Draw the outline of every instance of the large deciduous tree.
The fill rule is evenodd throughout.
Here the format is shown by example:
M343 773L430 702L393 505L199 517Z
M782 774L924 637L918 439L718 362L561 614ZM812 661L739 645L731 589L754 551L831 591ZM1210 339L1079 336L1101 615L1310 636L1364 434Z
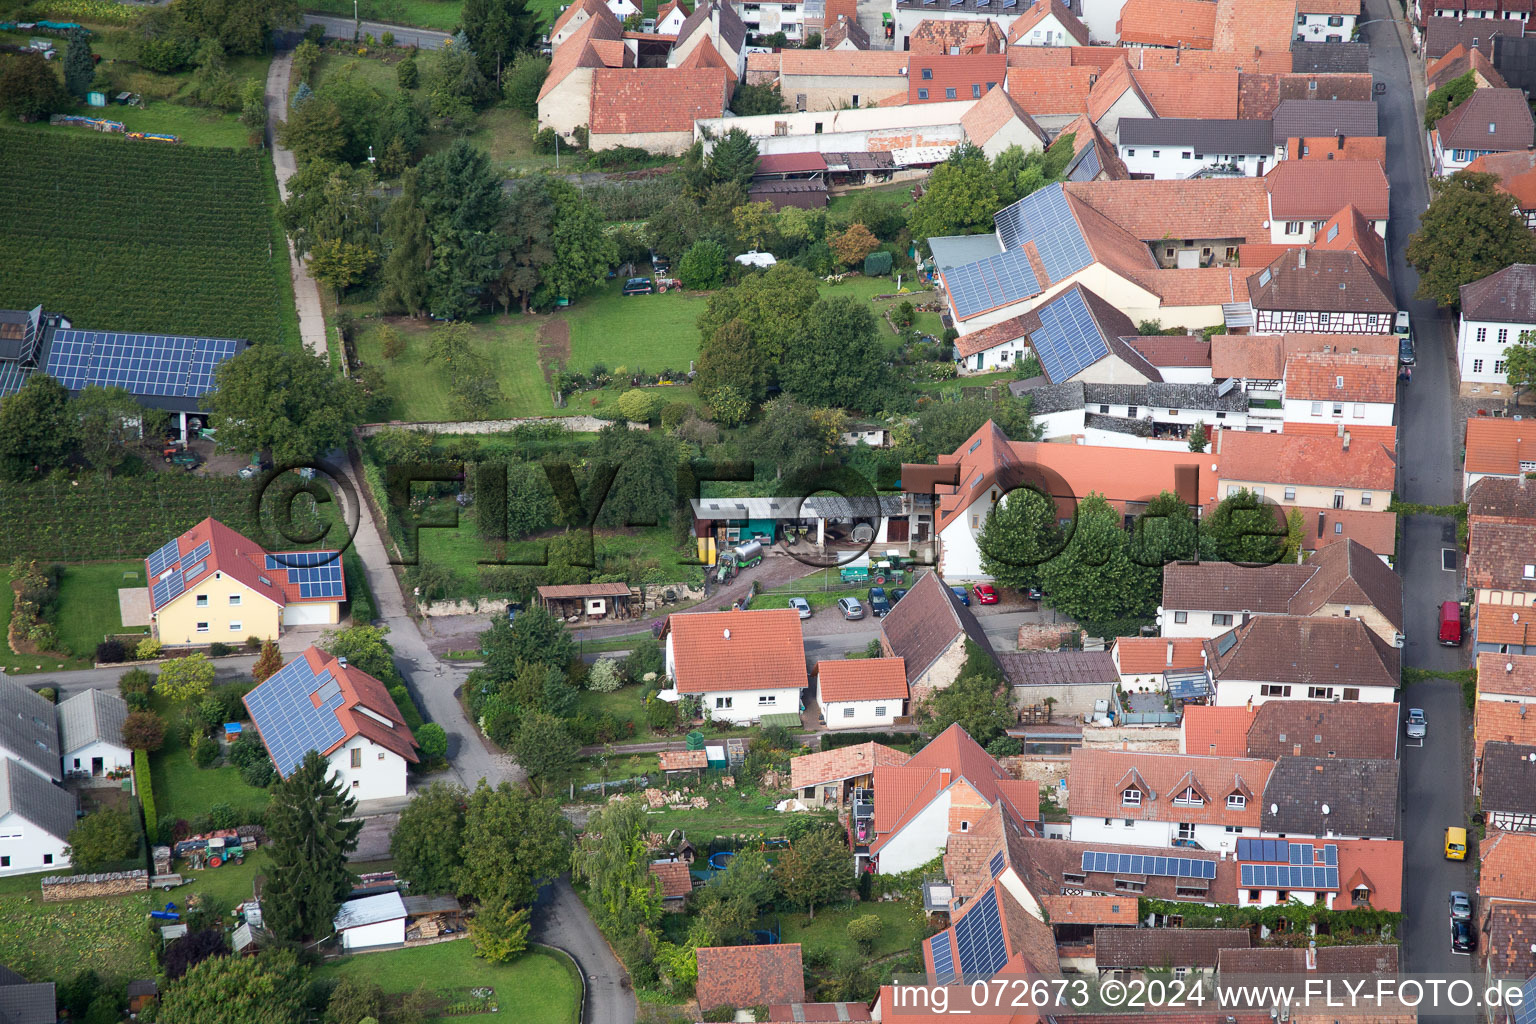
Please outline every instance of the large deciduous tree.
M523 789L504 782L493 788L483 778L467 799L463 833L463 858L456 875L459 894L486 904L502 900L517 908L530 905L542 885L559 875L569 861L572 838L571 828L553 800L537 798Z
M61 464L73 448L78 434L78 422L72 415L68 403L68 391L54 378L44 373L33 373L19 391L0 400L0 461L10 479L21 479L51 470Z
M1128 555L1129 538L1122 525L1121 516L1100 493L1091 493L1077 503L1069 541L1061 553L1041 566L1040 579L1050 604L1088 628L1124 628L1124 621L1151 617L1160 592L1161 569L1135 564Z
M1044 492L1026 487L1018 487L1004 496L988 513L977 539L983 569L1000 586L1020 589L1039 585L1043 565L1061 551L1064 545L1057 523L1057 512L1054 500Z
M223 449L248 452L269 451L280 462L303 462L346 444L364 409L364 398L355 382L334 373L325 357L300 350L272 345L253 346L219 366L216 372L217 389L206 399Z
M1263 565L1273 564L1283 557L1288 531L1276 505L1265 501L1252 491L1243 488L1221 500L1210 514L1201 520L1200 529L1205 557L1228 562Z
M516 675L518 661L545 665L564 671L575 655L575 645L563 622L540 606L520 613L511 624L498 617L488 630L479 635L480 646L487 651L484 668L497 683L508 681Z
M727 321L738 318L749 325L770 373L799 332L807 312L820 298L816 279L802 268L781 261L762 274L748 276L738 286L712 293L698 323L702 336L709 339Z
M647 838L648 829L644 805L636 798L626 798L609 803L590 818L585 833L575 848L572 858L573 875L589 883L599 924L612 933L632 935L657 923L662 915L659 887L649 868L651 859Z
M463 834L468 795L462 786L435 781L430 787L419 792L402 811L391 837L390 851L397 871L419 894L454 892L463 859Z
M991 655L972 641L966 640L966 659L954 683L933 693L920 708L926 732L936 735L952 725L958 725L979 743L985 745L1002 735L1016 720L1008 704L1009 688Z
M991 229L993 215L1004 202L996 175L984 152L974 145L966 144L956 148L947 159L934 168L909 218L909 224L913 238L922 241L937 236L985 232Z
M201 39L215 38L229 54L255 54L266 50L273 29L296 24L299 16L298 0L178 0L177 9Z
M828 830L816 830L800 838L781 854L775 868L775 875L787 900L806 909L809 919L814 919L815 907L832 902L851 888L853 880L853 862L847 846Z
M183 657L172 659L164 663L154 685L155 692L166 699L189 707L206 695L215 678L215 667L201 651Z
M75 871L85 873L98 871L108 865L132 856L137 846L138 829L126 811L105 809L97 811L82 818L69 833L67 839L70 864Z
M330 933L335 912L352 888L352 877L347 867L347 856L355 849L362 822L354 819L356 802L337 780L331 780L329 762L317 751L310 751L290 776L274 786L266 817L270 866L263 895L263 915L267 928L285 942L320 938Z
M38 121L66 108L69 103L69 95L54 70L41 53L31 52L0 56L0 109L23 122Z
M305 1000L308 989L306 972L299 964L295 953L288 950L269 950L252 957L211 957L195 965L177 982L168 985L157 1011L157 1019L163 1024L208 1024L212 1020L224 1024L298 1024L307 1019Z
M578 745L558 717L539 711L523 714L517 733L513 740L513 750L519 763L528 774L529 786L537 794L542 794L570 773L576 762Z
M115 387L104 388L97 385L88 385L74 400L73 409L79 420L79 439L81 453L90 464L109 478L129 457L128 442L141 434L143 409L126 389Z
M602 284L609 269L618 262L617 244L603 229L603 220L596 207L574 185L552 176L547 180L546 190L553 201L554 214L551 238L552 258L544 268L541 292L545 305L558 298L574 299Z
M1410 237L1406 253L1408 260L1421 277L1417 297L1436 301L1442 308L1458 305L1460 287L1516 263L1536 263L1536 237L1525 224L1514 197L1498 187L1498 176L1462 171L1447 177L1430 180L1432 197L1428 208L1421 217L1419 230Z
M752 327L744 320L737 318L722 323L703 343L698 361L696 383L699 393L707 395L721 387L731 387L748 402L757 403L765 397L768 380L768 369L757 345Z
M800 331L783 356L780 376L786 390L801 401L814 405L867 410L883 408L889 390L890 372L884 351L878 339L876 320L867 307L848 295L819 300L808 310Z

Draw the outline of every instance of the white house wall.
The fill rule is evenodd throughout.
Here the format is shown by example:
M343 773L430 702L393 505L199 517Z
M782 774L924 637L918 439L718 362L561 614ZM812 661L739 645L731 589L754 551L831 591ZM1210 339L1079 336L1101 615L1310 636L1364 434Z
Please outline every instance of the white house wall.
M1303 13L1299 13L1295 32L1296 36L1310 42L1347 42L1351 40L1357 19L1357 15L1336 15Z
M74 752L66 752L62 759L66 774L78 771L90 772L93 758L101 757L103 763L103 771L109 771L114 768L131 768L132 762L131 750L101 739L83 746Z
M798 713L800 709L800 688L778 688L740 691L736 690L713 690L702 694L704 707L711 719L743 724L757 721L764 715L786 713ZM720 702L728 702L729 706L725 706Z
M339 609L337 603L322 602L320 603L290 603L284 606L281 623L285 626L294 625L330 625L339 622Z
M892 725L902 711L903 701L899 699L872 701L821 702L817 701L828 730L864 728ZM883 710L883 714L876 713Z
M1130 825L1125 824L1127 819L1116 817L1108 819L1109 825L1102 816L1073 815L1071 819L1071 841L1086 843L1121 844L1146 847L1175 849L1173 841L1177 836L1176 822L1132 819ZM1237 839L1246 836L1252 837L1258 834L1258 828L1246 828L1239 832L1228 833L1223 825L1195 824L1193 839L1201 850L1235 852Z
M1504 353L1507 348L1518 343L1522 331L1536 330L1536 324L1520 324L1470 320L1462 318L1459 325L1457 344L1458 367L1462 382L1507 384L1507 375L1504 371Z
M952 793L948 788L935 797L929 805L908 821L900 831L892 835L878 853L878 866L880 874L897 874L922 866L944 851L947 845L950 808Z
M19 874L67 866L69 862L66 852L67 844L64 838L52 836L38 826L14 813L9 813L0 818L0 876Z
M1333 697L1311 697L1308 692L1313 688L1305 684L1277 684L1227 679L1222 679L1217 682L1216 707L1248 707L1250 700L1255 708L1271 700L1293 700L1312 699L1322 701L1341 700L1344 688L1359 689L1359 703L1393 703L1396 698L1396 688L1387 686L1359 686L1344 682L1335 682L1319 685L1333 690ZM1291 692L1265 695L1261 691L1263 686L1289 686Z
M403 918L350 928L341 933L343 949L363 949L391 945L402 945L405 941L405 930L406 920Z
M398 754L361 736L355 736L328 757L334 777L340 780L342 787L358 800L404 797L407 791L407 762ZM358 751L357 766L353 766L353 750Z
M1274 162L1272 152L1266 147L1265 152L1253 154L1230 154L1198 153L1192 145L1175 143L1160 143L1156 145L1117 146L1117 150L1131 174L1147 174L1157 179L1186 179L1215 164L1234 164L1241 172L1243 177L1256 177L1262 175Z
M1341 399L1336 402L1327 400L1318 402L1287 398L1282 401L1283 418L1286 423L1343 424L1347 430L1351 425L1364 426L1392 426L1394 422L1395 405L1387 403L1359 402Z

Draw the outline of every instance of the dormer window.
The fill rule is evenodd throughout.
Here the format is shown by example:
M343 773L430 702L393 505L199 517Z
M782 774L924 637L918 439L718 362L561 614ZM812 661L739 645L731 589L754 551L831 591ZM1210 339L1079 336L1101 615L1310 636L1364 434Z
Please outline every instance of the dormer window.
M1122 802L1123 806L1132 807L1137 807L1141 806L1142 796L1141 790L1130 788L1123 791L1122 796Z
M1246 797L1240 793L1234 793L1227 796L1226 802L1228 810L1241 810L1246 808Z
M1175 806L1189 806L1196 807L1203 806L1204 801L1202 796L1192 787L1188 787L1173 800Z

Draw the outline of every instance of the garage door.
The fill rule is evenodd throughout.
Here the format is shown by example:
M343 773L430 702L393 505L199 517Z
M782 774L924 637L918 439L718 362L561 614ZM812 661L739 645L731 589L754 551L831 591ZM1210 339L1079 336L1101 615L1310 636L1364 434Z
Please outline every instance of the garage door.
M317 603L289 604L284 607L282 619L283 625L323 625L332 622L331 609L336 606L330 602L321 602Z

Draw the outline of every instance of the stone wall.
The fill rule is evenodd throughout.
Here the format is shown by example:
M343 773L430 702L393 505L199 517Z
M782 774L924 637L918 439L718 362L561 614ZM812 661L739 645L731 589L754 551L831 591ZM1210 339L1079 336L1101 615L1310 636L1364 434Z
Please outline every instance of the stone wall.
M1059 755L1017 755L1000 758L999 763L1017 779L1034 782L1055 787L1059 780L1067 776L1069 761L1067 757Z
M48 876L41 880L42 900L49 901L116 895L138 891L146 891L149 887L149 875L147 871L141 869L133 871L65 876Z
M1132 726L1128 727L1090 727L1083 730L1083 747L1095 749L1159 752L1180 752L1182 729L1176 726Z
M706 593L703 584L672 583L630 587L631 602L647 612L663 610L672 605L684 605L704 600ZM420 606L421 614L430 617L469 615L499 615L505 613L510 600L502 598L484 598L477 600L438 601ZM670 601L665 598L669 592L673 595Z
M1060 624L1027 623L1020 626L1018 637L1018 650L1059 650L1072 631L1072 627Z
M395 421L363 425L357 428L357 434L364 437L372 436L387 428L397 428L437 434L484 434L508 432L519 426L555 424L568 431L577 432L596 432L614 421L588 416L577 415L566 417L542 417L451 422L413 422ZM631 429L649 429L649 425L630 423Z

